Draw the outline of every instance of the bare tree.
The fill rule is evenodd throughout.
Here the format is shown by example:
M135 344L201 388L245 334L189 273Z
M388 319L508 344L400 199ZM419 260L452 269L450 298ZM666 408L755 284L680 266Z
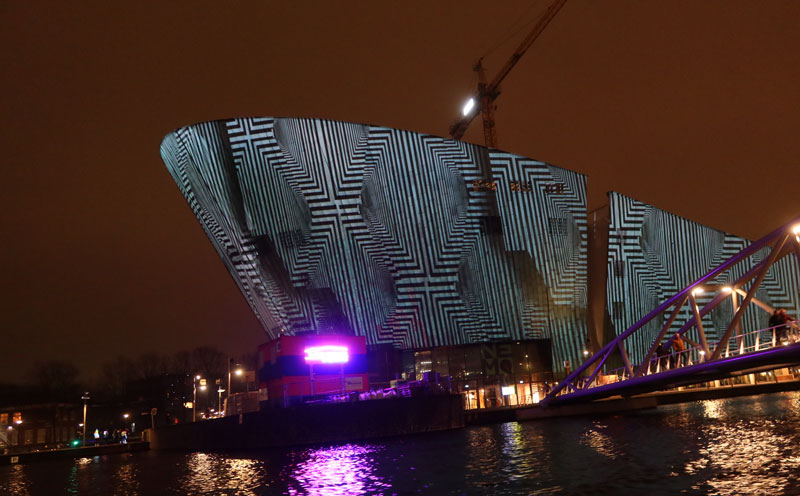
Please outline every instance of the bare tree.
M121 355L114 360L103 363L98 384L98 389L103 392L111 398L121 398L125 396L130 382L134 380L137 376L135 364L128 358Z
M166 358L159 354L154 352L147 353L144 353L138 356L134 363L137 377L143 379L148 379L165 374L167 371Z
M172 357L170 365L170 373L180 375L191 375L195 372L192 360L192 354L188 351L183 350L175 353Z
M196 348L192 352L192 361L197 372L207 378L219 378L227 374L227 368L226 355L216 348L208 346L201 346Z
M47 394L51 399L62 398L67 398L75 395L80 388L78 381L79 370L72 362L55 360L40 362L35 362L29 371L29 375L33 384L39 389Z

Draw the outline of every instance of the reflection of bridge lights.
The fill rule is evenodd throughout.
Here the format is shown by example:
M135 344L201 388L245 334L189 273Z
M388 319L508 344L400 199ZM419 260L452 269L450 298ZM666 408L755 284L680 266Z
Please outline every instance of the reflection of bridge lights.
M217 454L194 453L186 456L181 463L188 469L177 481L185 494L208 494L211 487L216 488L218 494L240 494L246 488L258 487L265 483L264 478L264 469L261 461L257 459L236 458Z
M726 287L722 287L721 290L724 293L731 293L733 292L733 288L729 286L724 286Z

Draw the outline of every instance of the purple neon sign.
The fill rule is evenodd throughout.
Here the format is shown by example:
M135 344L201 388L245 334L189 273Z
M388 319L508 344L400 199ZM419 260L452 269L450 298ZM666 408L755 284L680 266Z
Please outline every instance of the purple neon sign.
M330 364L347 363L349 360L349 351L346 346L330 345L325 345L321 346L315 346L304 348L306 362L312 364Z

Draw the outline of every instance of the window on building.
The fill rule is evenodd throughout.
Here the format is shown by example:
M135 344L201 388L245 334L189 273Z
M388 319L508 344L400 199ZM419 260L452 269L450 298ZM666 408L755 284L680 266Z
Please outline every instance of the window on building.
M439 348L432 350L431 356L432 358L432 371L442 376L447 376L449 372L448 357L446 348Z
M479 347L475 345L471 345L464 348L465 364L465 377L476 376L482 375L483 372L480 351Z
M13 415L13 422L16 424L20 424L22 421L22 413L20 412L14 412Z
M36 444L45 444L46 442L46 428L41 428L36 430Z
M415 373L418 380L423 377L424 373L432 371L432 365L431 352L429 351L414 352L415 364Z
M448 349L448 361L449 375L455 379L465 379L465 360L464 351L462 347Z
M33 438L34 432L32 429L28 429L24 431L24 445L28 445L33 443Z
M0 425L6 425L8 424L9 414L7 413L0 413Z

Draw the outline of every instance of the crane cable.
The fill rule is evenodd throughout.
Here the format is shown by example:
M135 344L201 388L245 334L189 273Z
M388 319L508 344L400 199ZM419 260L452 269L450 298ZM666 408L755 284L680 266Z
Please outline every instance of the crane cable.
M506 30L506 34L501 37L500 41L497 42L488 49L481 55L480 59L483 59L495 51L501 46L508 42L529 26L537 21L541 17L541 13L525 22L516 28L514 26L518 23L520 19L524 18L538 2L532 2L518 17L518 19Z

